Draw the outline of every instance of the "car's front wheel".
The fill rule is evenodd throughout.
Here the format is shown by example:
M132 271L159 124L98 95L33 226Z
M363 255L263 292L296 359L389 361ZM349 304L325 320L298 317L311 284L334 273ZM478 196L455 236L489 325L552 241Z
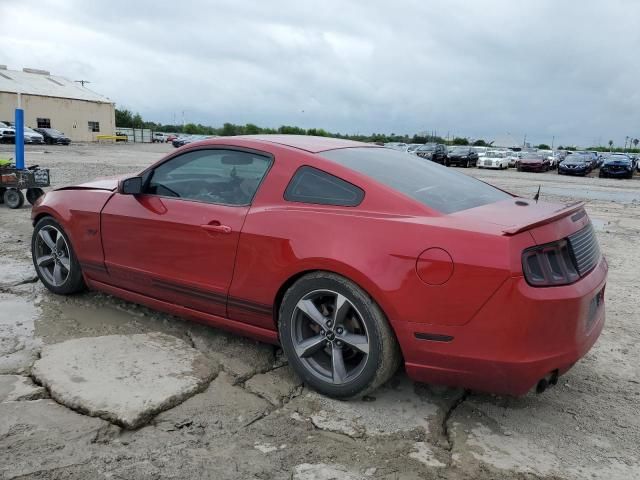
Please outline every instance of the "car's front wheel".
M85 287L80 266L68 237L59 223L51 217L44 217L38 221L33 231L31 247L33 263L39 278L47 289L57 294L70 294L82 291Z
M335 398L349 398L367 394L389 380L400 364L400 352L396 338L383 313L375 302L359 287L347 279L329 272L316 272L303 276L286 292L280 308L278 323L281 344L291 365L304 382L321 393Z

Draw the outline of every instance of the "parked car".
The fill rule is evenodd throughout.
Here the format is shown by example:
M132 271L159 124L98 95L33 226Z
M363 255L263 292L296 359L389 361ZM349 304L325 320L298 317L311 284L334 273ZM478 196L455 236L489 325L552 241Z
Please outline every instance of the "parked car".
M168 136L166 133L160 132L153 132L152 138L152 142L155 143L166 143L168 140Z
M549 159L546 156L535 153L531 153L526 152L522 156L517 163L517 171L544 172L549 171L551 167Z
M591 160L589 157L576 153L568 155L559 165L557 170L558 174L575 175L580 175L585 176L592 171Z
M447 148L444 144L428 143L419 147L415 152L419 157L427 159L445 166L447 160L448 154Z
M281 344L290 365L308 386L330 396L344 398L360 397L388 380L402 361L412 380L520 396L536 386L539 392L552 384L592 347L602 330L605 314L603 298L608 268L588 216L581 203L568 206L519 198L459 172L389 149L351 141L320 137L267 135L206 140L169 154L136 175L95 181L47 192L33 207L32 260L43 286L57 294L71 294L87 287L268 342Z
M632 159L625 155L612 155L605 159L599 171L599 178L607 177L626 178L630 179L633 178L634 165Z
M447 160L447 165L454 166L461 166L466 168L475 166L478 160L478 155L472 147L464 146L456 146L451 149L448 153Z
M478 168L505 169L509 168L509 160L507 152L496 150L488 150L484 157L478 159L477 164Z
M407 147L407 143L397 142L389 142L384 144L385 147L400 151L406 151Z
M167 142L170 143L177 138L178 138L178 136L174 134L168 134L167 137Z
M489 149L488 147L484 146L476 146L472 147L479 157L480 158L484 157Z
M409 153L415 153L419 147L420 147L424 144L409 144L407 147L406 152Z
M55 129L51 128L38 128L34 130L43 135L45 143L52 145L56 144L63 145L70 145L70 139L61 132Z
M44 136L41 134L30 128L25 126L24 129L24 143L33 144L44 144Z
M187 135L183 136L176 137L172 142L172 145L176 148L182 147L183 146L194 141L193 136Z
M520 158L520 153L515 151L508 151L506 153L509 163L508 162L509 167L516 167L517 163Z
M0 141L3 143L15 143L15 129L4 122L0 122Z

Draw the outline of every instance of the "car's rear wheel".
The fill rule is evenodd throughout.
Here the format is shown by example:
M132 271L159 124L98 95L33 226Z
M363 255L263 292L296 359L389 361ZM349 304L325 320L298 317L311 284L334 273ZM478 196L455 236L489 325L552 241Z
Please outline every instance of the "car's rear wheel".
M338 275L326 272L317 272L303 276L286 292L280 308L278 323L281 344L292 367L307 384L321 393L332 397L343 398L365 395L389 380L398 368L400 361L400 352L396 338L384 315L376 303L359 287L352 282Z
M51 217L45 217L37 222L32 235L32 259L38 276L47 289L57 294L70 294L79 292L85 288L82 272L68 237L60 224Z

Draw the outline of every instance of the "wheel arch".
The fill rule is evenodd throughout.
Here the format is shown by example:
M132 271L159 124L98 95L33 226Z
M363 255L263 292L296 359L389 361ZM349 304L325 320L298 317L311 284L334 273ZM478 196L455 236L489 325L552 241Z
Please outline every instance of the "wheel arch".
M289 276L279 288L276 293L273 304L273 312L274 326L277 331L277 324L279 317L279 313L283 298L290 287L296 283L301 278L312 273L324 273L336 275L344 278L352 282L362 290L378 307L384 316L397 340L398 335L391 316L389 315L388 310L380 300L382 294L377 290L372 282L366 285L354 278L355 275L351 275L338 268L331 269L325 268L306 268L295 273ZM376 290L375 294L372 293L372 290Z

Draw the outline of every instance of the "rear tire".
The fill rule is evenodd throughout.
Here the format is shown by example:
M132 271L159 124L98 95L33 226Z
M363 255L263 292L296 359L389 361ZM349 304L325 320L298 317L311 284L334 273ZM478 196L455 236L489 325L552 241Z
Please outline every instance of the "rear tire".
M39 220L34 227L31 245L33 263L37 274L44 286L53 293L64 295L76 293L86 289L80 266L68 236L60 224L53 217L48 216Z
M401 360L400 350L394 333L381 309L362 289L348 279L329 272L315 272L302 277L286 292L279 311L278 324L281 345L292 367L305 383L324 395L343 399L366 395L388 381L398 368Z

